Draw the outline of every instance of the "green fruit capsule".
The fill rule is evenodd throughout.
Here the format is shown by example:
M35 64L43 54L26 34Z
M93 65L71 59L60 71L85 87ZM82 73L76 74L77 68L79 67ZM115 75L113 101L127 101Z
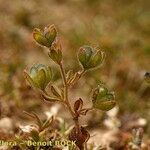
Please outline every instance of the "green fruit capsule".
M103 62L104 58L104 52L100 51L96 51L96 50L89 46L84 46L80 48L78 54L78 59L80 63L85 70L91 69L97 67Z
M99 87L95 89L93 93L93 100L92 98L93 106L94 108L99 109L103 111L108 111L113 108L116 104L115 98L113 93L109 92L107 88L103 85L99 86L97 86Z
M55 40L57 35L57 33L56 29L54 25L52 25L45 27L43 32L42 30L41 30L37 28L34 29L33 33L33 37L37 43L43 46L45 46L49 48L50 48L52 44Z
M44 90L50 81L51 81L52 77L52 73L51 68L42 64L38 64L36 65L35 65L31 68L29 73L25 72L27 71L24 72L26 80L27 80L32 87L38 88L42 90Z

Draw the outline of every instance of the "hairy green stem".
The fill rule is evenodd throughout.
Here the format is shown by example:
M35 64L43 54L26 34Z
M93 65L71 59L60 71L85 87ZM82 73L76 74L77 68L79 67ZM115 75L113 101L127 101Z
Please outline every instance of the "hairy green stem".
M71 107L68 97L68 87L66 78L66 74L62 63L59 64L60 68L62 77L64 86L64 101L66 104L73 118L74 118L74 113Z

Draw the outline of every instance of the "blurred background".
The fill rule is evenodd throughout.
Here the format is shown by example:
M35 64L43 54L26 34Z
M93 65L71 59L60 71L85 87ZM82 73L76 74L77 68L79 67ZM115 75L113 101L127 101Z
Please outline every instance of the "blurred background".
M100 47L107 55L104 65L100 68L87 73L79 83L72 89L73 93L71 96L77 98L81 96L87 105L90 104L90 98L91 89L101 82L105 83L109 88L115 92L119 110L116 115L116 118L119 123L119 127L116 125L122 132L131 132L131 129L138 126L143 126L146 138L150 137L150 88L147 83L144 82L143 77L146 71L150 71L150 0L116 0L42 0L23 0L25 1L17 0L10 1L8 0L0 0L0 118L1 116L0 127L1 129L1 120L7 118L11 122L13 127L17 124L26 124L33 121L27 117L22 113L23 109L29 112L34 111L40 115L51 108L51 104L45 104L37 93L27 85L23 76L23 70L29 68L36 63L50 64L54 70L54 80L59 83L60 81L60 76L57 70L57 66L51 61L47 55L47 50L38 46L33 40L32 36L32 32L35 27L42 28L50 24L54 24L57 28L63 46L64 60L66 70L71 69L77 72L81 68L76 58L76 53L79 47L85 45L89 45L95 47ZM111 128L111 123L105 124L105 120L109 118L109 114L105 114L101 112L92 112L91 115L88 115L83 123L88 125L90 130L97 128L103 128L102 125L106 128ZM66 114L64 118L67 119Z

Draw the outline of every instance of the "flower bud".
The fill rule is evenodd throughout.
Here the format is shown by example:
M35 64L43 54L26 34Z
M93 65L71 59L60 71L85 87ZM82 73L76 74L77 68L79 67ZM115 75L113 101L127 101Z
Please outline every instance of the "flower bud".
M38 88L42 90L44 90L50 81L51 81L52 77L52 73L51 68L42 64L38 64L36 65L35 65L31 68L29 73L25 72L27 71L24 72L26 80L27 80L32 87Z
M58 39L52 44L49 54L48 52L49 57L55 62L55 63L60 64L62 60L62 48L60 43Z
M78 54L78 59L84 69L86 70L97 67L101 64L102 64L103 61L105 57L104 52L100 51L101 50L96 51L96 50L89 46L84 46L80 48Z
M92 98L93 106L94 108L99 109L105 111L107 111L113 108L116 104L115 97L114 99L114 95L111 91L110 93L107 88L103 85L99 86L94 90L93 95L93 100Z
M44 31L43 31L39 29L35 28L33 32L33 37L37 43L43 46L50 47L51 47L51 46L55 39L57 35L57 33L56 29L54 25L50 25L50 26L45 27Z

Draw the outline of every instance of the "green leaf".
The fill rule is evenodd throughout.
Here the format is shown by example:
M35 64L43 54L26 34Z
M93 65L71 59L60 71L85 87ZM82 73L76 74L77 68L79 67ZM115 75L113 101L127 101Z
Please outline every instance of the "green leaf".
M53 121L54 118L52 116L51 118L46 120L43 124L42 129L43 130L49 127Z
M33 112L32 115L33 113L34 118L35 118L37 123L40 129L42 126L42 122L38 116L36 116L38 115Z
M30 85L30 86L35 87L37 87L36 83L34 83L34 82L31 77L30 77L26 71L24 71L24 76L26 80L27 80Z
M46 69L45 74L46 72L46 86L52 79L52 75L53 77L51 67L48 66Z
M51 87L51 91L53 94L55 96L59 98L61 98L61 97L60 93L56 87L52 86Z
M51 59L56 63L60 63L61 59L60 60L61 56L54 50L52 48L48 54Z
M44 99L45 100L51 102L53 102L60 101L56 98L54 98L44 94L42 94L42 96Z
M40 140L39 133L37 130L33 129L30 133L30 135L35 142L38 142Z

